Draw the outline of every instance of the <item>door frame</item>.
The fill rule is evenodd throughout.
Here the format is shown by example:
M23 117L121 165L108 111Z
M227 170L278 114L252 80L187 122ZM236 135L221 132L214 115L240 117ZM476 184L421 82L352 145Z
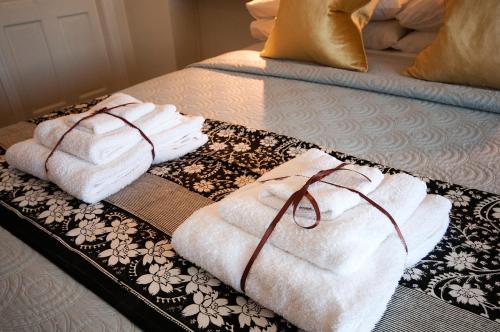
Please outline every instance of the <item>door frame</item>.
M23 109L21 101L13 80L9 73L7 69L6 61L2 52L0 52L0 87L3 87L10 109L10 111L14 113L13 117L17 120L22 117L20 115L26 116L26 112Z
M135 61L134 50L127 18L124 0L95 0L99 16L104 32L104 38L108 49L110 53L109 58L114 60L111 66L114 75L119 78L119 82L124 82L115 88L115 90L126 88L131 85L131 73L133 73L136 65Z

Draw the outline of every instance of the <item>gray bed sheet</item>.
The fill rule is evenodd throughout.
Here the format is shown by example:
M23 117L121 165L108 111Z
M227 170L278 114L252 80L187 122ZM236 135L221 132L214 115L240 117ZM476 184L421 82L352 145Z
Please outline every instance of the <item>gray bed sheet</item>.
M500 115L493 112L500 109L500 91L471 88L421 81L399 75L400 70L411 63L414 58L386 52L369 52L370 73L358 73L296 62L262 59L257 51L243 50L230 53L196 64L190 68L148 81L125 91L143 100L175 104L181 112L188 114L200 114L207 117L288 135L383 164L425 176L496 193L500 192ZM414 91L428 91L428 100L408 98L402 95L411 82L420 88ZM464 93L466 89L477 108L490 111L480 111L454 105L472 103ZM441 103L430 101L440 99Z
M402 82L398 71L411 62L412 58L388 53L369 53L370 73L361 78L350 72L332 70L327 68L290 62L261 59L256 51L247 50L230 53L201 63L184 70L163 76L124 90L143 100L177 105L180 111L276 132L292 136L377 162L426 176L493 192L500 193L500 115L494 113L500 104L499 92L479 89L455 88L445 85L415 89L419 93L412 95L408 92L410 81ZM8 232L0 228L0 331L50 331L54 330L133 331L138 329L130 321ZM430 97L426 99L422 91L427 91ZM422 83L409 79L416 85Z

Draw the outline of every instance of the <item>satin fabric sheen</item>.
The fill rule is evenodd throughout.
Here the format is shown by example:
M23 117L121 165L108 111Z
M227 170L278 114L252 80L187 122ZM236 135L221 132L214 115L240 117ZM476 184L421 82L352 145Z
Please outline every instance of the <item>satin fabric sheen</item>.
M500 0L448 0L446 4L445 21L436 38L431 45L418 54L414 64L403 72L406 75L425 80L456 84L460 84L497 89L500 89L500 58L499 54L500 46Z
M281 0L275 25L261 53L262 57L279 58L314 62L332 67L366 72L369 69L362 39L362 30L369 20L379 0Z

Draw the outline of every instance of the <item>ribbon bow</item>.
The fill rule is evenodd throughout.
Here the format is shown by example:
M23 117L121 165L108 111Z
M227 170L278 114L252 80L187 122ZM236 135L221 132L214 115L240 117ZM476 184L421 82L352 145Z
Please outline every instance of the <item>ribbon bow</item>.
M389 218L395 229L398 236L402 243L406 253L408 253L408 248L406 242L398 225L392 216L383 208L364 194L354 189L348 187L325 181L323 181L324 178L340 170L351 171L356 173L371 181L366 175L351 169L344 168L348 163L342 163L334 168L320 171L310 177L302 187L291 195L279 211L264 233L248 262L243 272L240 282L240 289L244 292L248 275L257 257L274 230L278 223L291 205L293 209L292 216L296 225L305 229L312 229L318 226L321 220L321 215L319 207L316 200L308 191L310 185L320 182L348 190L357 194ZM316 219L314 224L307 226L300 225L296 220L295 215L300 202L304 197L309 201L315 212ZM274 180L280 180L291 177L289 176L275 178L264 180L263 182Z
M106 107L100 109L89 115L82 118L75 123L65 132L61 136L47 157L44 165L46 173L48 173L48 162L64 139L66 135L78 126L81 122L85 120L93 117L99 114L107 114L121 120L126 124L131 127L139 131L141 135L152 147L151 151L153 160L155 159L155 149L153 143L142 130L131 122L124 118L115 114L110 113L111 110L133 104L137 104L134 102L130 102L132 103L127 103L108 108Z

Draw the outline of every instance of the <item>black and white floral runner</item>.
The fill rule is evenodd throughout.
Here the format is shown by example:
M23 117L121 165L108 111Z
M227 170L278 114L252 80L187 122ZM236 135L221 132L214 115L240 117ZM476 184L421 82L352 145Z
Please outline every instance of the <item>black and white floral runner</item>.
M77 278L142 326L149 328L164 328L167 321L186 330L228 331L249 330L253 332L293 330L293 326L278 316L222 283L209 274L177 256L170 244L170 237L145 221L107 202L88 205L60 191L56 186L9 168L3 157L5 151L0 149L0 200L1 224L34 247L39 242L44 246L43 253L56 261L67 253L69 258L64 262L75 265L75 271L61 265ZM451 224L444 238L430 254L414 267L407 269L399 284L414 289L453 305L500 323L500 196L425 178L427 183L429 192L446 196L453 201ZM318 146L285 136L207 119L204 129L210 139L204 147L180 159L152 167L148 172L179 184L216 202L238 188L254 181L260 175L306 150ZM386 172L395 173L400 171L378 165L337 152L328 150L332 155L341 160L375 166ZM33 121L38 123L48 118L85 111L96 102L74 106ZM85 283L76 273L95 277L93 282ZM17 216L17 225L12 223L12 216Z

